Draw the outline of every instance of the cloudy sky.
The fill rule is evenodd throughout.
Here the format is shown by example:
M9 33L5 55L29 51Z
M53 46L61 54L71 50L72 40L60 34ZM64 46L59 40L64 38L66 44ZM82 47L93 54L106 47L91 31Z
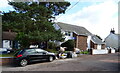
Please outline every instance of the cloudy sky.
M107 35L109 35L111 28L114 28L117 34L118 32L118 4L119 0L65 0L68 1L72 4L71 5L68 9L65 14L62 14L56 17L56 22L62 22L71 24L75 25L82 26L89 30L91 33L96 34L100 36L104 39ZM4 11L6 12L10 10L14 10L10 5L9 7L7 0L0 0L1 1L0 4L0 11Z

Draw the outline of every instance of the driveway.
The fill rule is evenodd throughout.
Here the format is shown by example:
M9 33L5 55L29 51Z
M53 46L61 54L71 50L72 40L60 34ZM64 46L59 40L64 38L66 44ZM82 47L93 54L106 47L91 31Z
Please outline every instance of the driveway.
M28 65L25 67L20 67L8 66L4 66L2 67L2 71L118 71L119 67L118 69L118 62L120 63L120 61L118 61L118 56L120 54L116 53L115 54L111 54L99 55L80 55L79 57L70 59L62 59L56 60L52 62L48 62L36 63Z

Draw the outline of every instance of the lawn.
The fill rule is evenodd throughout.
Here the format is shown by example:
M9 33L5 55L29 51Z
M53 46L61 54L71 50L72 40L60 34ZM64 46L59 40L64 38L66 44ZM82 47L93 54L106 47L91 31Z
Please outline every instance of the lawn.
M0 54L0 57L13 57L14 55L14 53L9 53L11 54Z

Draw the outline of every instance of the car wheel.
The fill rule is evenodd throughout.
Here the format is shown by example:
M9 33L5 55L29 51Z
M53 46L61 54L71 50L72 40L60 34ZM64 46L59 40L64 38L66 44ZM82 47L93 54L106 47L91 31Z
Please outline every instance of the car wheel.
M48 61L51 62L54 60L53 57L54 56L49 56L49 57Z
M29 62L25 59L23 59L20 61L20 65L23 67L27 65L28 63Z

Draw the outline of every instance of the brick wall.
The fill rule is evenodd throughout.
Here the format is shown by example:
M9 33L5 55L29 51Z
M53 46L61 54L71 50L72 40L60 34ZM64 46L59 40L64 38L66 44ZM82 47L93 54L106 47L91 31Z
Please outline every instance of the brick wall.
M97 44L94 44L94 49L97 49Z
M13 64L13 58L0 58L0 65L9 65Z
M75 47L80 49L81 50L86 50L87 48L87 38L89 37L86 36L78 35L77 36L74 32L73 37L75 37Z
M97 48L97 44L94 44L90 39L90 48L98 49Z
M79 45L76 47L82 50L86 50L87 48L87 36L78 36L77 41L78 39L78 43L77 44Z
M105 49L106 45L104 44L102 44L102 49Z

